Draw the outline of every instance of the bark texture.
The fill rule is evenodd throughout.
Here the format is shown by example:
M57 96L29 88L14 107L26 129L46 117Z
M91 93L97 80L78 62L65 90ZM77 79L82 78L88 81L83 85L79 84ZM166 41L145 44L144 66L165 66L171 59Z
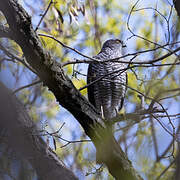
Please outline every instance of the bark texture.
M178 15L180 18L180 1L178 0L174 0L174 5Z
M6 132L6 137L4 137L4 142L6 142L8 146L19 154L23 158L27 159L31 164L35 170L39 178L43 180L56 180L60 177L65 180L75 180L77 179L74 174L63 165L60 160L52 150L48 146L42 139L38 134L39 132L32 120L26 111L26 110L22 104L11 91L10 91L0 82L0 114L1 118L0 125L0 129ZM3 140L1 138L1 143Z

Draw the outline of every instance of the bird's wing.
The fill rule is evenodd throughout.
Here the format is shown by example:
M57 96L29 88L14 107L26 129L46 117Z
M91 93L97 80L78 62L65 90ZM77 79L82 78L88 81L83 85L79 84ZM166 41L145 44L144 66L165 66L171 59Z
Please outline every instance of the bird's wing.
M112 102L111 108L112 106L112 111L118 111L118 113L121 109L123 105L125 93L126 91L126 85L127 81L126 72L121 71L125 68L124 65L117 63L113 63L112 66L112 72L116 72L112 74L111 78L112 84L111 82L112 96L112 100L111 104Z
M90 62L88 69L87 79L87 83L88 87L87 86L88 95L88 99L92 105L93 104L96 108L94 93L94 84L90 85L92 84L89 84L96 80L94 70L94 68L92 68L93 64L91 63Z

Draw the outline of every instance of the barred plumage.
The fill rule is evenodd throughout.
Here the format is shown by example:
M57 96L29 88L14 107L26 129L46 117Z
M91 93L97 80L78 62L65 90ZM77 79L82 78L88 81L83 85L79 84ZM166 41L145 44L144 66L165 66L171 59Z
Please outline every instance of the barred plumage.
M92 83L93 84L88 86L88 98L91 103L96 107L99 112L101 112L103 117L108 120L114 117L115 117L122 107L123 104L126 91L127 78L127 74L124 70L127 66L126 64L115 62L103 62L105 60L116 58L122 56L121 53L122 48L123 44L120 40L116 39L114 40L112 39L105 42L99 54L93 57L102 61L102 62L93 62L89 64L88 71L87 82L88 84Z

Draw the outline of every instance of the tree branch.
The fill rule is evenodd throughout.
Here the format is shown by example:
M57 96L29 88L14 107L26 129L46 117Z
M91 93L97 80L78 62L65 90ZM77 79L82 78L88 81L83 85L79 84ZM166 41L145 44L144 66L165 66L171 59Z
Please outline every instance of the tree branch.
M62 69L50 56L41 46L40 42L37 35L34 31L31 24L31 19L22 7L14 0L2 0L0 4L0 9L5 16L10 29L14 32L13 36L15 41L19 44L23 51L27 61L37 72L38 75L43 82L54 94L58 102L65 108L72 113L81 125L86 133L91 139L95 145L98 153L100 154L99 162L106 164L108 168L110 173L117 179L125 180L140 180L141 178L134 170L131 163L126 156L122 150L119 146L112 134L109 133L103 122L101 118L94 107L86 100L74 86L71 81L64 73Z
M57 156L50 148L42 139L41 137L37 135L39 131L30 117L26 111L25 108L11 91L10 91L0 82L0 112L1 118L0 125L0 129L6 129L8 135L4 138L4 142L8 144L13 150L20 154L20 157L25 158L29 161L35 170L39 178L40 179L47 180L51 179L52 180L56 180L60 177L67 180L75 180L77 179L72 172L65 167Z
M178 0L174 0L174 5L178 15L180 18L180 1Z
M1 24L0 25L0 37L3 38L1 37L9 38L13 38L11 36L11 32L9 28Z
M15 55L10 52L4 47L0 44L0 50L1 50L10 58L14 60L16 60L21 63L27 68L35 74L37 73L33 70L35 69L33 69L24 61L24 59L22 59L19 57Z
M139 65L148 64L153 64L157 62L161 61L170 56L174 54L174 56L176 52L180 51L180 47L179 47L172 51L168 50L169 52L166 54L158 58L150 60L144 61L132 61L132 63L130 59L130 61L124 60L119 60L121 59L130 56L136 56L142 53L148 52L156 50L160 48L166 48L164 47L168 45L160 46L160 44L158 48L142 51L137 52L133 53L124 55L120 57L109 59L103 61L104 63L109 62L115 62L129 64L141 64ZM37 35L42 36L50 38L54 40L58 43L63 47L71 50L85 58L90 59L88 60L80 60L76 59L73 61L69 61L62 64L62 66L65 66L70 64L83 63L91 63L92 61L95 62L100 62L100 60L98 59L93 58L86 55L80 52L76 49L69 46L68 46L60 41L54 37L50 35L44 34L39 34ZM155 64L154 66L156 66Z

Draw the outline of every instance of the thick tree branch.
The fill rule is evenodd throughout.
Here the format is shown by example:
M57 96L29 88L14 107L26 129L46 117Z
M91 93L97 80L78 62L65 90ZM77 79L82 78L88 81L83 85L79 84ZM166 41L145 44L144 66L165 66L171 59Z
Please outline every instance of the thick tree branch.
M51 179L52 180L57 180L60 176L64 179L69 180L73 179L73 180L77 179L70 170L63 166L61 162L56 155L48 146L42 139L38 134L39 134L38 130L26 111L24 106L20 102L1 82L0 84L0 113L1 117L0 126L0 130L5 129L6 131L7 137L4 138L6 143L15 151L20 154L20 157L24 158L30 162L36 171L37 175L38 175L39 179L47 180ZM1 141L2 143L2 138Z
M174 0L174 5L178 15L180 18L180 1L178 0Z
M1 24L0 25L0 37L11 38L13 38L11 36L11 32L9 28Z
M127 180L137 180L141 179L137 174L133 168L130 161L128 159L117 143L112 134L109 134L108 131L96 110L80 93L74 86L69 78L65 76L62 69L50 56L41 46L40 42L37 35L34 31L31 24L31 19L21 6L14 0L1 0L0 5L0 9L5 16L10 29L14 32L13 37L15 41L19 44L23 51L27 61L36 71L38 75L43 82L54 94L58 102L69 111L71 112L81 125L86 133L91 139L95 145L97 149L99 156L99 162L106 164L110 172L116 179Z
M177 165L175 176L175 180L179 180L180 178L180 142L178 138L178 152L176 162L176 167Z

